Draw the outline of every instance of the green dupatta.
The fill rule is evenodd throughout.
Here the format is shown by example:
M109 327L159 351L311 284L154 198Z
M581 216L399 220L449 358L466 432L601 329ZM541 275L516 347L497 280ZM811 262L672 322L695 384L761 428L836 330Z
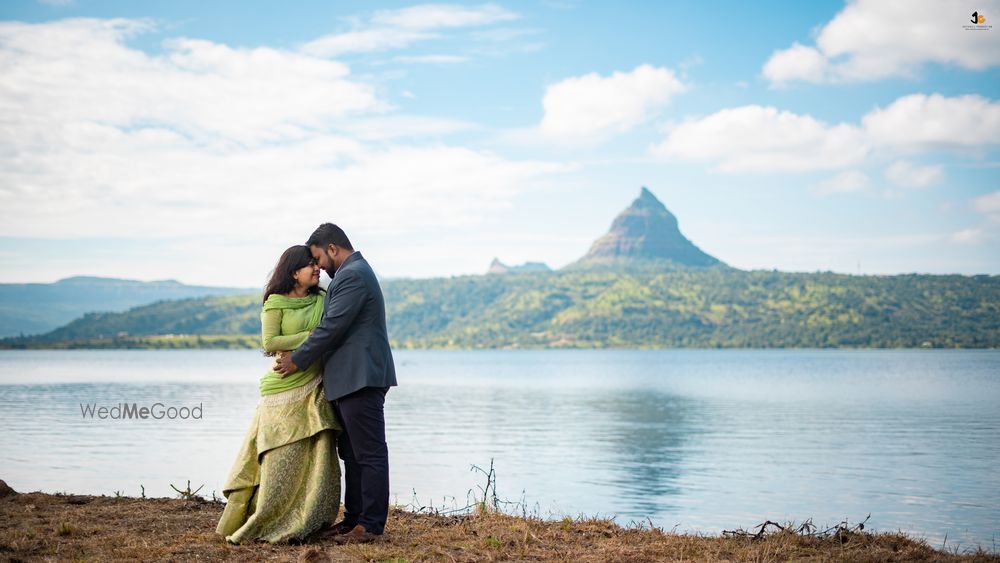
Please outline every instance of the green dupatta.
M270 295L264 304L261 315L262 323L262 339L265 350L271 352L296 349L308 338L309 334L320 322L324 309L323 293L297 298L276 294ZM260 392L262 396L284 392L304 385L320 373L320 361L291 374L283 378L271 368L260 378Z

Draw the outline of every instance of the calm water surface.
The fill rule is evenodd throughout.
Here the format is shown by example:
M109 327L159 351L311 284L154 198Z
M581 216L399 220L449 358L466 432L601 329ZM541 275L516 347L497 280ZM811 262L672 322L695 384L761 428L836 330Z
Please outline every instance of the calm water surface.
M949 543L993 549L1000 528L1000 351L949 351L672 350L659 351L396 351L400 386L389 392L386 405L393 496L397 503L449 508L463 505L485 480L469 466L496 463L498 494L544 516L579 515L615 516L621 523L650 520L658 526L711 533L762 522L812 519L822 526L872 517L868 524L879 530L903 530L939 543L946 533ZM257 404L257 379L270 361L255 351L4 351L0 357L0 477L17 490L138 495L142 484L150 496L172 495L171 485L204 485L203 493L219 492ZM202 420L97 420L82 417L80 403L113 406L119 402L203 407Z

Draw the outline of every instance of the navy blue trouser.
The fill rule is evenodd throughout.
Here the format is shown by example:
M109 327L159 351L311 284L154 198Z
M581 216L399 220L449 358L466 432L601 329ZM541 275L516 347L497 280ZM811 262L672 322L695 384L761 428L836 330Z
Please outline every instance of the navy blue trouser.
M367 387L332 402L336 414L343 428L338 441L339 456L345 463L345 494L344 503L345 513L344 522L350 525L362 524L369 533L382 534L388 516L389 488L388 452L385 438L384 401L388 388Z

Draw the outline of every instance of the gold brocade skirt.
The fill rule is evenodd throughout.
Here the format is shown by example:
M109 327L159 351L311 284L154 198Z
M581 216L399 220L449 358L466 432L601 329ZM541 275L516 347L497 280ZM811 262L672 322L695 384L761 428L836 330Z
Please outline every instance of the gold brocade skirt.
M216 530L233 544L259 539L273 543L300 540L334 521L340 508L341 476L336 447L337 437L341 429L320 385L322 378L318 376L304 386L261 398L240 452L230 472L223 490L227 503Z

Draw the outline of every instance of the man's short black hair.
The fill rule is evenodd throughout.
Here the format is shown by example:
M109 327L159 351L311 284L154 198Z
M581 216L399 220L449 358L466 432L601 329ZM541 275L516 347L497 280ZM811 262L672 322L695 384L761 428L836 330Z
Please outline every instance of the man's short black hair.
M306 243L307 246L317 246L325 249L330 243L346 249L350 251L354 250L346 234L341 228L334 224L330 223L324 223L317 228L311 235Z

